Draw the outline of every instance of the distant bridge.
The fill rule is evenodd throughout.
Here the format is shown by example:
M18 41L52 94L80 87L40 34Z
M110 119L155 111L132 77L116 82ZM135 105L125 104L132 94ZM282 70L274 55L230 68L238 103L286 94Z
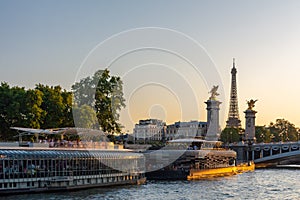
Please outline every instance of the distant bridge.
M289 163L295 162L300 164L300 142L281 142L277 143L262 143L254 144L250 145L241 143L237 144L233 144L229 146L237 152L237 159L241 161L250 160L254 160L255 164L257 164L257 166L265 166L276 165L282 163L286 164Z

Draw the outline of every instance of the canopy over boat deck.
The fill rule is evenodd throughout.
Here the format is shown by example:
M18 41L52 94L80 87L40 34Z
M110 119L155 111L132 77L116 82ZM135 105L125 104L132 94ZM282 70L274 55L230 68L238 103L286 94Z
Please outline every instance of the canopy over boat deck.
M168 141L168 146L170 146L166 149L170 148L172 149L173 147L181 149L192 149L196 150L203 149L213 149L220 148L222 143L221 141L209 141L201 139L193 138L186 138L182 139L177 139Z
M42 147L54 147L58 148L65 147L80 148L103 149L123 149L123 145L116 145L111 142L108 137L108 134L100 130L82 128L70 127L63 128L43 129L37 129L18 127L11 127L11 129L15 130L19 133L15 137L19 137L19 145L22 146L33 147L31 146ZM31 143L34 141L24 141L25 136L35 136L35 143Z

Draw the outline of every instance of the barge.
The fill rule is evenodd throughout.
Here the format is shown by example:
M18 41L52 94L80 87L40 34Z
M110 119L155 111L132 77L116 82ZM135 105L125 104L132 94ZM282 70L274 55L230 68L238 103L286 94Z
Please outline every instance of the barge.
M64 190L62 191L86 188L99 187L117 185L140 184L146 182L145 173L145 159L143 155L125 150L76 149L68 148L39 148L17 147L0 147L0 194L12 194L23 193L42 192Z
M168 142L170 143L164 150L152 152L150 151L145 154L147 171L146 176L148 180L191 180L204 179L208 178L229 176L249 171L253 171L255 166L253 162L243 163L236 165L236 152L232 150L227 150L219 147L222 145L217 141L209 141L197 139L179 139Z

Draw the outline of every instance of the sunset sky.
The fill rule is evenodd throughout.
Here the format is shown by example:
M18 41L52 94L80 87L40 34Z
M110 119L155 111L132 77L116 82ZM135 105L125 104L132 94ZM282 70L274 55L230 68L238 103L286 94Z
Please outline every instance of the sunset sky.
M208 93L213 85L219 85L219 98L222 102L220 125L224 127L228 112L230 88L230 72L232 65L232 58L236 59L240 117L244 126L244 111L247 107L246 100L259 99L255 107L258 125L267 125L278 118L285 118L299 127L300 123L300 22L300 1L293 0L221 1L178 1L174 0L156 1L115 1L75 1L30 1L0 0L0 80L15 85L33 88L35 84L60 85L64 88L70 90L72 84L79 79L92 74L98 69L109 67L112 74L122 76L127 107L121 113L121 121L130 132L139 119L154 117L161 118L170 123L175 121L206 120L206 108L204 103L209 97Z

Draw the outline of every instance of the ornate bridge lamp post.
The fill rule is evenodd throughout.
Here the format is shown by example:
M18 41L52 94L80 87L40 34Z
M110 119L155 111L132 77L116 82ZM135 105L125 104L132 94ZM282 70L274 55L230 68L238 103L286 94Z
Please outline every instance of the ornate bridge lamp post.
M264 143L264 137L265 137L263 133L261 133L260 137L262 142L260 143Z
M278 134L278 135L280 138L280 142L283 142L283 131Z
M239 142L242 142L244 140L243 137L243 131L240 129L238 133L239 135Z
M285 141L289 142L287 141L289 141L288 132L288 127L285 127L284 131L285 135Z
M274 134L271 134L270 137L271 142L274 142L274 138L275 138Z

